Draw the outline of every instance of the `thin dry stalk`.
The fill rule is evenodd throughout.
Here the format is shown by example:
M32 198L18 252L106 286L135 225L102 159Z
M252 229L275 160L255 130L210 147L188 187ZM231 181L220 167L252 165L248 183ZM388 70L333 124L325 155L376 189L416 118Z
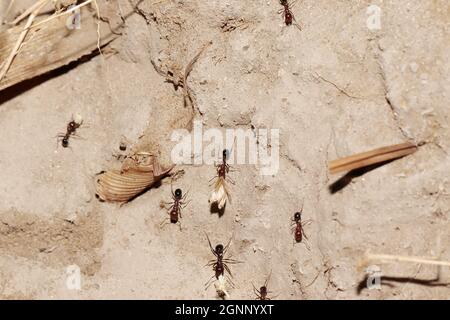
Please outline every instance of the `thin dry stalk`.
M49 3L49 0L40 0L31 6L15 19L15 20L8 24L12 25L16 25L17 24L34 12L43 4L45 3L45 4ZM14 0L10 3L11 7L14 1Z
M25 26L18 39L15 46L14 47L7 59L0 72L0 82L2 81L9 69L21 46L27 34L28 34L29 28L32 24L35 18L39 13L42 8L47 4L47 1L40 1L40 6L37 7L30 15Z
M31 26L30 29L33 29L38 27L42 25L43 24L47 23L52 20L69 14L93 2L96 4L96 1L94 0L88 0L63 12L55 15L53 15ZM98 9L98 5L97 8ZM98 10L97 11L98 14Z
M78 5L59 14L52 15L52 16L39 22L40 23L33 24L34 20L39 14L43 7L50 3L51 0L40 0L30 7L24 13L14 20L12 24L15 24L19 22L27 16L28 16L28 20L15 45L5 62L0 70L0 82L3 80L11 66L15 58L23 44L25 38L30 30L37 27L49 22L55 19L69 14L91 3L94 3L97 13L97 48L101 54L100 41L100 14L98 5L96 0L88 0Z
M185 71L183 77L183 88L184 102L186 107L188 99L192 104L192 99L191 95L190 90L187 83L187 79L189 75L192 70L194 65L197 61L202 53L204 52L207 47L212 44L212 40L211 42L206 43L193 59L189 62L185 69Z
M8 15L15 1L16 0L10 0L10 2L5 12L4 17L6 18Z
M414 144L408 142L404 143L386 147L379 148L371 151L357 154L348 157L342 158L335 160L329 162L329 169L331 174L333 174L344 171L349 171L361 168L391 160L399 158L413 153L417 151L417 146Z
M424 264L442 266L450 267L450 261L444 261L438 260L434 258L421 257L407 256L394 255L384 254L374 254L366 253L363 258L359 263L358 270L363 270L368 266L376 262L381 263L402 262Z

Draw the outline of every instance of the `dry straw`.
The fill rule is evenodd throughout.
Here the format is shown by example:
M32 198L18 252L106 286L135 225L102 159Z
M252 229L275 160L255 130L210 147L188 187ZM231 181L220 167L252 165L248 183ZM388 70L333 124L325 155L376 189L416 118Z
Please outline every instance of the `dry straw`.
M5 78L15 58L19 53L24 43L24 41L28 33L31 29L36 28L53 20L69 14L91 3L95 5L98 17L97 26L97 46L100 51L100 24L99 20L100 14L97 0L87 0L82 3L71 8L61 13L52 15L52 16L37 23L34 23L35 18L40 14L42 9L53 2L56 4L57 1L53 0L39 0L18 17L10 24L15 25L19 23L28 16L27 21L10 53L0 71L0 83ZM77 2L74 0L73 5ZM11 7L13 2L9 4Z
M353 155L348 157L342 158L335 160L329 162L329 169L331 174L333 174L344 171L349 171L381 163L408 155L413 153L417 151L417 146L409 142L390 146L380 148L370 151Z
M393 255L385 254L372 254L367 252L361 260L358 266L358 270L361 271L368 267L370 265L376 263L390 263L394 262L411 263L423 264L441 266L450 267L450 261L444 261L438 260L434 258L421 257L409 256Z

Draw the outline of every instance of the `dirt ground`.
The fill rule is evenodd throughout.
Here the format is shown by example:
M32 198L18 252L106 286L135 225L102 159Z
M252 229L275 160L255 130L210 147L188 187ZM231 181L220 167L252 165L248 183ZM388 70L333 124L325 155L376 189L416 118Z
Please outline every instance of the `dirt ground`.
M404 263L380 265L382 275L381 288L367 290L364 271L357 271L357 265L365 252L431 257L450 260L450 107L450 3L446 0L378 1L353 1L301 0L291 9L302 29L284 25L278 0L251 1L143 0L135 14L128 0L120 0L119 16L126 17L122 35L93 58L0 93L0 299L217 299L214 285L205 290L205 284L214 272L204 266L212 257L204 232L208 234L214 244L232 239L231 254L244 263L231 265L235 287L229 291L233 299L253 299L252 282L259 288L271 272L269 288L277 299L446 299L450 298L450 271L444 268ZM237 171L229 174L237 183L231 186L232 201L221 216L209 210L210 180L216 173L213 165L187 165L175 167L185 172L173 184L189 192L190 203L183 211L181 232L177 225L159 226L168 215L159 202L171 200L170 178L124 206L100 202L95 198L94 175L118 162L112 157L124 135L135 146L146 146L168 165L172 148L171 135L174 129L191 128L193 120L201 120L205 128L268 128L280 130L280 169L273 176L262 176L254 165L234 165ZM343 156L405 141L424 143L416 153L363 174L335 193L328 188L341 176L328 174L327 162ZM212 41L195 64L188 81L195 99L194 109L183 106L183 89L176 90L157 70L182 70L204 45ZM310 249L303 243L294 245L289 221L304 202L303 217L313 222L305 227ZM81 138L70 140L70 148L58 147L55 136L63 131L74 113L82 115L84 122L78 132ZM78 265L81 271L81 289L73 290L67 286L67 266ZM380 7L381 29L368 29L369 5ZM31 1L18 1L9 15L18 15Z

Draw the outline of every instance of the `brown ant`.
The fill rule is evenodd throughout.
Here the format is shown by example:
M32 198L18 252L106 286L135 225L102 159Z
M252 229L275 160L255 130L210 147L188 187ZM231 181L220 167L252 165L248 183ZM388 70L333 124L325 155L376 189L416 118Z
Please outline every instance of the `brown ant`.
M227 175L230 171L230 166L227 162L227 160L231 152L230 150L230 152L226 149L225 148L222 152L222 163L217 164L216 166L216 170L217 174L211 179L209 180L211 181L216 178L222 178L232 183L233 185L236 182Z
M169 216L169 222L175 224L179 223L180 231L181 229L181 223L178 218L182 218L181 213L181 209L183 209L189 204L190 200L186 202L185 202L188 192L183 195L182 190L179 188L176 189L174 193L173 188L171 185L171 189L172 197L173 201L169 203L165 203L171 205L168 212ZM161 225L163 226L166 224L166 220L164 220Z
M75 135L77 129L82 125L83 121L80 117L77 117L77 119L73 119L67 124L66 133L64 134L61 133L57 135L58 141L61 140L61 146L65 148L69 147L69 138L73 135Z
M211 252L213 253L216 258L209 261L205 266L212 266L215 273L205 285L206 286L205 291L212 282L211 282L215 277L218 281L220 276L225 277L225 271L227 271L231 278L232 276L231 270L227 264L232 264L241 263L241 262L233 259L224 257L229 247L231 242L231 238L225 247L221 244L217 244L214 249L207 234L205 232L210 248ZM233 284L230 278L227 279L233 286Z
M297 0L292 1L294 2L289 3L288 0L280 0L280 3L283 7L283 9L280 9L279 14L283 14L285 25L289 26L293 24L300 30L301 30L301 26L298 24L292 11L292 8L297 1Z
M234 181L226 175L230 172L230 166L227 162L230 153L227 149L223 149L222 154L222 163L217 164L216 167L217 175L210 180L212 180L217 177L230 180L230 182L234 184Z
M303 210L303 206L302 205L302 209L298 212L295 213L293 219L291 220L292 222L291 226L293 227L294 235L295 242L300 243L302 242L304 236L305 240L305 244L308 250L310 250L310 249L307 243L308 239L304 230L304 226L312 222L311 220L306 221L302 222L302 217L301 215Z
M212 210L218 210L219 215L223 214L226 204L227 200L231 202L230 190L226 182L229 182L234 185L235 183L227 174L231 171L227 159L230 153L226 148L222 152L222 163L216 165L216 175L209 181L216 179L213 191L212 192L209 201L212 205Z
M254 293L256 294L256 296L255 300L270 300L272 299L268 297L268 294L272 292L270 290L269 292L267 287L271 274L271 273L270 273L267 278L264 284L259 290L252 284Z

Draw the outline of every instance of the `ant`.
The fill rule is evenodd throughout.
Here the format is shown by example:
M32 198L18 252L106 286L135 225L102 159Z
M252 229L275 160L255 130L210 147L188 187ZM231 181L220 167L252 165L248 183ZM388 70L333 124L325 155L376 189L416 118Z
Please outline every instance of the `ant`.
M217 165L216 168L217 172L217 176L226 179L227 177L230 181L231 180L227 175L230 171L230 166L227 162L230 152L226 149L225 148L222 152L222 163Z
M182 218L181 213L181 209L183 209L189 204L190 200L186 202L185 202L188 192L183 195L182 190L179 188L176 189L174 193L173 188L171 185L171 189L172 197L173 201L169 203L165 203L171 205L168 212L169 216L170 223L176 224L179 223L180 231L181 229L181 223L178 218ZM162 226L166 224L166 220L162 221Z
M58 141L58 143L61 138L61 143L62 147L66 148L69 147L69 138L73 135L75 135L77 129L82 125L83 121L82 119L77 117L77 119L73 119L67 124L66 133L64 134L61 133L57 135Z
M272 292L270 291L268 291L267 287L269 280L271 276L271 273L270 273L266 280L264 284L259 290L252 284L254 292L256 295L255 301L256 300L270 300L272 299L268 297L267 294Z
M206 286L205 290L208 288L215 276L218 281L220 276L225 277L225 271L227 271L232 278L231 271L227 264L235 264L241 262L230 258L226 258L224 257L229 247L231 242L231 238L225 247L221 244L217 244L214 249L209 238L205 232L210 248L211 252L213 253L216 258L209 261L205 266L212 266L215 273L205 285ZM232 285L231 279L227 278Z
M294 231L295 238L295 242L299 243L302 242L303 238L304 236L307 243L308 240L308 238L304 230L304 226L312 222L311 220L306 221L304 222L302 221L302 217L301 215L303 210L303 206L302 205L302 209L294 214L294 218L290 221L292 221L291 227L292 225L294 227L293 231ZM305 243L308 250L310 250L309 245Z
M220 178L224 178L222 179L227 180L233 184L235 184L235 181L233 180L228 176L227 175L230 171L230 166L227 162L228 157L231 152L226 149L225 148L222 152L222 163L216 165L216 167L217 175L213 177L210 181L217 177Z
M301 27L297 22L293 13L291 9L297 1L297 0L292 1L294 2L289 3L288 0L280 0L280 3L283 7L283 9L280 9L279 13L284 15L284 21L287 26L294 24L301 31Z
M209 182L217 178L215 184L214 189L209 200L209 203L216 204L220 216L222 214L225 207L227 200L231 202L230 190L227 185L227 181L234 185L235 185L235 181L230 178L227 174L231 171L227 159L230 153L226 148L222 152L222 164L216 164L216 174Z

